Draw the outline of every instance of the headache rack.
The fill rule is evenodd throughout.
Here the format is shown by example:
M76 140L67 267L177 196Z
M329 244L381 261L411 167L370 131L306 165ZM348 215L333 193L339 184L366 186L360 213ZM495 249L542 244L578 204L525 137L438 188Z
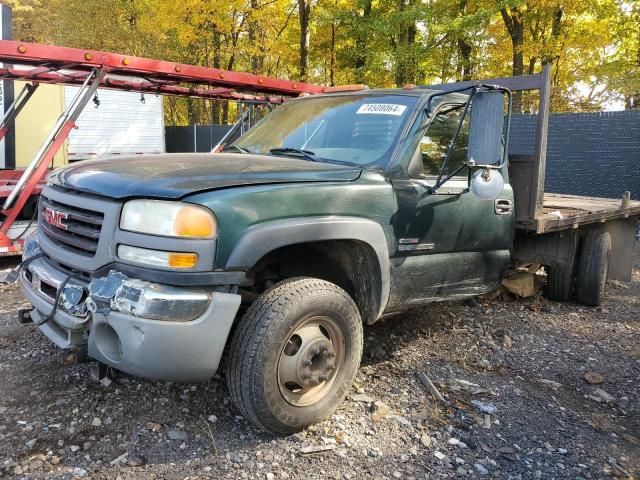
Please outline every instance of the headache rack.
M18 234L14 224L25 207L35 210L33 197L39 194L54 157L65 141L83 109L90 101L98 88L171 96L231 100L256 104L278 104L292 97L336 91L364 89L363 85L330 87L258 75L87 49L70 48L6 40L0 40L0 80L17 80L26 82L25 86L7 109L0 123L0 141L6 136L14 121L40 84L70 85L79 87L76 95L62 114L27 168L23 170L0 170L0 255L20 254L25 234L31 223ZM89 251L91 241L80 241L76 237L85 239L92 236L90 223L78 221L77 232L48 232L59 237L61 242L83 244L76 247Z

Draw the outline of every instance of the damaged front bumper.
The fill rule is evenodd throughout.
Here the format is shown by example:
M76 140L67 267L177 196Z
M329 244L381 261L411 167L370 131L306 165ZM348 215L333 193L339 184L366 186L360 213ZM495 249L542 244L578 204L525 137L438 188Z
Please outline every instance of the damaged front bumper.
M87 347L89 356L126 373L148 378L182 381L197 381L211 378L217 369L230 329L240 304L240 295L187 289L128 278L120 272L112 271L105 277L88 280L73 276L53 264L45 256L31 260L20 274L20 282L23 293L33 306L32 318L39 328L50 340L63 349ZM56 297L58 305L51 319L44 321L51 315Z
M87 312L108 314L111 309L126 314L147 319L156 320L188 321L196 319L204 313L211 302L211 294L202 290L194 291L172 286L132 279L120 272L111 270L107 276L91 280L85 287L69 283L62 289L60 297L61 304L65 310L77 316L85 316Z

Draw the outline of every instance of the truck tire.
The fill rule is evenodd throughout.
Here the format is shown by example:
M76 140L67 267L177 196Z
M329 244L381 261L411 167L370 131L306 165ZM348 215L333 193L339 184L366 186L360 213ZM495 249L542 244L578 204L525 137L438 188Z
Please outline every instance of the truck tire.
M289 279L275 285L264 293L250 306L237 327L230 345L226 376L231 399L246 419L262 430L277 434L292 434L329 416L343 399L357 372L363 349L363 333L361 317L355 303L345 291L332 283L319 279L302 277Z
M606 282L608 273L609 254L611 247L611 239L609 233L592 230L587 232L583 240L578 262L576 276L576 299L581 303L588 306L597 306L601 305L604 299Z
M547 295L549 299L556 301L567 302L573 299L574 276L571 268L566 266L562 268L548 268L547 282Z

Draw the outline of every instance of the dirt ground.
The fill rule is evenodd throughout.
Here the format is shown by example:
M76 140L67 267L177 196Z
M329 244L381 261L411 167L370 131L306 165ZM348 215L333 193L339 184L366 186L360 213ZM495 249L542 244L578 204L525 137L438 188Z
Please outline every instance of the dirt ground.
M313 479L552 478L634 478L640 474L640 248L636 249L633 283L609 282L607 303L596 309L547 301L541 297L524 300L478 300L433 305L395 317L365 329L365 355L354 388L331 419L286 439L256 432L232 407L221 376L197 386L120 377L107 386L91 378L92 364L63 366L60 351L46 340L33 325L19 325L16 310L27 306L16 286L0 286L0 476L20 478L216 478ZM436 401L416 376L425 372L444 396L445 403Z

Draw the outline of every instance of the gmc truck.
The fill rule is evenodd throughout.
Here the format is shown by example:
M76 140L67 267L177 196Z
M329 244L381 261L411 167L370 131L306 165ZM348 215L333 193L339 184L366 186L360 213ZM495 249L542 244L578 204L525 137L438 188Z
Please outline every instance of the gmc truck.
M29 316L42 333L63 350L86 350L89 357L120 371L147 378L188 382L209 380L223 363L231 398L244 417L261 429L279 434L293 433L328 416L345 396L357 372L363 349L363 327L411 307L484 294L497 289L508 266L544 267L548 277L548 294L552 299L598 306L604 299L606 278L630 280L632 247L640 213L640 202L544 194L544 175L549 92L549 70L539 75L429 87L358 91L309 96L286 102L217 154L166 154L81 162L52 172L39 200L38 232L28 240L18 276L23 293L33 306ZM541 90L537 150L531 156L507 152L512 91Z

